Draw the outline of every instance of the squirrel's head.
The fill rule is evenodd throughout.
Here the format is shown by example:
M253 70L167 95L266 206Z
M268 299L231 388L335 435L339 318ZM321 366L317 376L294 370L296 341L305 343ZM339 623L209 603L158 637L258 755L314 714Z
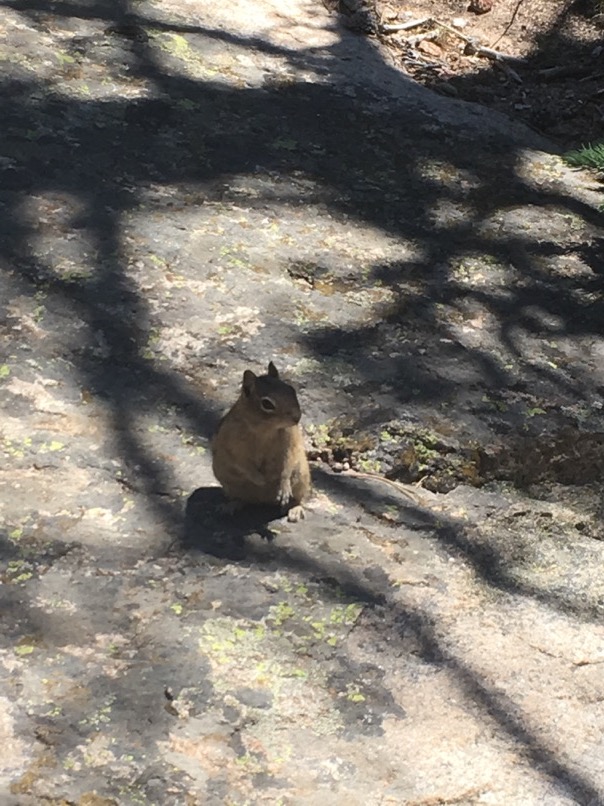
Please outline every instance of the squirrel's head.
M267 375L258 376L250 370L244 371L242 387L242 397L250 413L254 418L259 426L265 426L276 429L293 426L299 423L301 416L301 412L296 393L293 387L279 378L278 370L271 361L268 365Z

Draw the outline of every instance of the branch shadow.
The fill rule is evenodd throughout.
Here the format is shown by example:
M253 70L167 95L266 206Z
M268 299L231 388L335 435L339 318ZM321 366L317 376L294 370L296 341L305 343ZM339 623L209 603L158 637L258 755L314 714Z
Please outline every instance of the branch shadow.
M207 440L217 421L217 406L210 398L203 399L173 371L143 358L148 333L156 315L148 299L128 276L129 253L123 237L125 219L136 211L153 209L144 192L149 185L197 184L211 201L230 200L221 183L250 172L289 177L299 173L316 184L318 199L339 219L363 223L418 246L419 259L374 266L368 281L390 287L397 309L383 317L382 325L417 330L418 337L435 352L421 363L414 352L398 348L395 403L405 403L410 385L420 390L419 400L439 402L466 383L438 373L443 354L440 340L454 336L440 315L442 305L481 304L498 322L500 343L521 362L526 384L541 379L552 388L580 398L593 388L593 378L565 376L534 365L513 335L519 326L542 337L549 333L527 312L537 304L561 319L557 332L602 336L601 303L585 296L600 291L599 276L551 282L539 260L556 252L555 239L485 234L482 228L505 209L536 205L578 216L595 229L601 220L589 205L544 186L539 189L522 179L520 153L495 132L487 145L493 161L486 166L468 138L455 150L421 105L384 110L368 90L348 98L337 79L330 85L292 85L237 90L166 73L148 43L136 40L128 45L133 75L153 83L156 97L97 101L69 98L30 79L8 78L0 88L0 113L7 124L8 163L4 168L1 258L9 282L31 297L44 292L50 307L62 312L68 347L63 349L80 384L107 402L116 458L124 468L136 468L147 501L185 551L196 550L257 564L267 557L262 541L270 538L271 513L254 512L226 529L215 510L222 496L215 488L198 488L187 501L183 539L182 506L156 493L172 484L170 471L137 434L137 415L165 400L178 407L192 428ZM598 802L599 794L588 781L577 776L514 715L515 705L487 690L478 676L442 649L424 613L391 612L417 634L427 659L439 658L458 677L460 684L551 779L587 802ZM84 231L94 271L85 280L61 277L53 251L37 244L38 231L23 206L28 197L65 192L77 200L80 212L67 223L68 231ZM314 329L298 342L320 361L334 353L371 380L372 347L379 346L382 335L372 327ZM453 523L441 529L429 516L416 515L416 528L433 529L438 540L473 564L482 578L494 587L539 598L542 593L508 578L493 550L477 548ZM455 265L474 251L514 265L520 278L508 297L461 285L452 276ZM453 346L486 388L501 388L513 381L495 350L459 344ZM142 26L149 22L124 3L95 3L84 6L59 3L49 12L56 21L63 15L116 24L127 18ZM163 29L281 55L294 65L314 62L312 53L293 54L256 38L247 40L200 26L164 25ZM345 592L375 607L388 605L384 595L343 567L334 574ZM285 569L324 578L326 571L298 550L278 558ZM593 274L599 275L599 252L587 236L575 246ZM45 5L18 0L10 6L33 19ZM276 201L269 193L246 197L245 203L260 209ZM401 80L374 55L372 64L389 82ZM213 361L226 355L223 346L210 342L204 356ZM350 44L332 47L328 57L334 64L349 52ZM579 615L574 603L543 600L549 605ZM424 172L425 164L439 167L445 177ZM279 203L295 200L295 192L288 188ZM295 149L275 145L276 134L282 143L294 139ZM402 287L412 273L413 293ZM449 203L450 214L436 214ZM462 122L452 133L461 138Z

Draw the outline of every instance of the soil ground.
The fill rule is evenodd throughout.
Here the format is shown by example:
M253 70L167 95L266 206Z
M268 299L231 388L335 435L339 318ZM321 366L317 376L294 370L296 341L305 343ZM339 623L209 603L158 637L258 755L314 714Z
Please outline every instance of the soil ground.
M438 92L505 112L551 138L563 148L573 148L591 142L601 141L604 130L603 52L604 5L593 0L487 0L485 7L492 6L483 14L472 13L472 3L458 0L418 0L409 3L387 2L376 2L377 19L389 26L430 18L448 25L449 29L439 28L431 22L399 32L381 34L380 39L398 65L416 80ZM513 59L502 64L473 54L456 32Z
M601 191L591 176L568 169L559 157L560 144L497 111L426 89L408 78L379 38L356 35L317 2L143 0L127 7L109 0L80 4L11 0L1 16L0 350L0 614L0 802L9 806L261 805L604 804L604 581L602 577L602 474L604 467L604 354ZM261 371L271 358L299 390L317 490L304 521L290 525L267 511L227 516L210 468L208 441L222 410L234 400L245 367ZM342 474L349 466L415 484L416 502L381 482ZM476 76L459 75L456 86L478 87Z

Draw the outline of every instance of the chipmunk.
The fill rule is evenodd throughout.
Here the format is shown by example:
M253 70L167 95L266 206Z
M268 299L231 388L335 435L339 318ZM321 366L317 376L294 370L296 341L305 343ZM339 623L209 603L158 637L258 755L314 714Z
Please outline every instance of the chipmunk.
M241 395L221 421L212 443L212 466L214 474L228 497L238 502L257 504L277 504L286 509L288 521L295 522L304 517L302 502L309 494L311 487L311 477L300 427L301 411L294 388L280 379L277 367L270 361L266 375L257 376L250 370L244 371Z

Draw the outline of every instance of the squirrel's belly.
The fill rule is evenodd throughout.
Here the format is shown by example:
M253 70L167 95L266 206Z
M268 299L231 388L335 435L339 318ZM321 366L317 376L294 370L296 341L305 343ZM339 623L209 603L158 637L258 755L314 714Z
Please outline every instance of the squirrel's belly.
M268 477L260 472L257 467L253 467L250 472L246 472L246 467L240 464L231 466L222 462L213 462L213 468L214 474L228 496L248 503L273 504L277 502L280 479L272 475Z
M248 482L237 483L231 494L241 500L249 503L270 504L276 503L278 494L279 486L278 481L266 480L263 485L259 485Z

